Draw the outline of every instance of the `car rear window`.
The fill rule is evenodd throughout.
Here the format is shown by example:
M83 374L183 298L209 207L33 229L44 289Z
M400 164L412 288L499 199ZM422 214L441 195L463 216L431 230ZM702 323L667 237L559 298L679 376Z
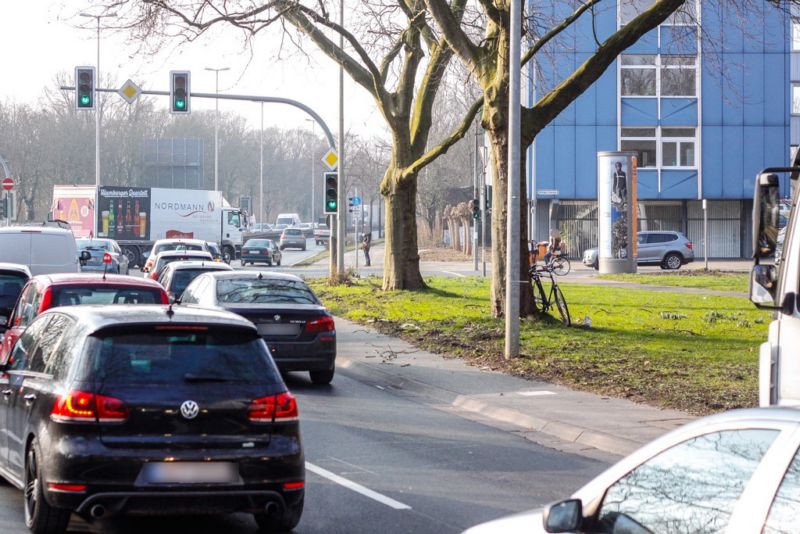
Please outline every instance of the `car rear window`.
M204 261L202 260L210 261L210 253L209 256L202 255L187 255L183 256L179 255L173 256L165 256L160 259L157 268L158 271L162 270L165 266L171 263L178 261Z
M14 305L21 291L27 280L27 276L21 274L7 273L0 273L0 310L9 310L14 307Z
M83 249L91 251L111 251L111 246L109 242L90 240L85 239L76 240L77 245L79 249Z
M262 278L264 279L251 278L247 279L222 279L217 281L217 296L220 303L264 304L273 303L320 304L308 286L301 281Z
M162 304L161 291L157 288L142 288L126 286L105 285L101 287L81 286L55 287L52 290L52 307L94 304Z
M87 350L90 374L87 378L110 384L158 384L171 385L206 382L259 384L280 382L280 376L269 356L264 344L255 331L233 328L211 328L195 325L189 326L165 325L103 331L91 337Z
M253 239L246 242L245 247L252 247L256 248L257 247L264 248L268 247L269 243L269 240Z
M199 251L204 250L203 246L199 244L172 243L167 243L165 244L161 244L155 247L153 254L156 255L162 252L176 250L195 250Z
M183 293L187 286L198 276L203 273L218 270L216 269L179 269L174 272L172 279L170 288L173 294L177 296Z
M300 229L286 229L284 231L287 236L298 236L302 235L302 230Z

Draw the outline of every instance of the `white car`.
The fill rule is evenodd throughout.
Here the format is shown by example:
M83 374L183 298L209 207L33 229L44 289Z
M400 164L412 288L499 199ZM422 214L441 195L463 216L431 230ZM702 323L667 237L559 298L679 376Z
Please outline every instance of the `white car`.
M180 239L172 238L170 239L161 239L156 241L142 270L147 273L151 270L155 262L157 256L162 252L174 250L187 251L200 251L211 252L208 247L205 241L198 239Z
M543 508L488 522L468 529L465 534L524 534L565 532L618 533L634 534L691 532L770 533L797 532L800 507L800 410L793 408L762 408L732 411L700 419L679 428L643 447L604 472L567 499Z

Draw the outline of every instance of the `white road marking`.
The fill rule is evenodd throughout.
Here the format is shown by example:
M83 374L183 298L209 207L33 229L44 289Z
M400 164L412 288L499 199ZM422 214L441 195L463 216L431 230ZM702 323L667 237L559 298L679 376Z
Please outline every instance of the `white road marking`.
M538 391L525 391L517 392L518 395L527 396L541 396L554 395L557 393L550 391L545 390L542 390Z
M328 479L344 487L356 492L392 508L398 510L410 510L411 507L372 490L313 464L306 461L306 469L318 475Z
M452 275L458 277L466 277L466 275L450 271L446 271L444 270L440 272Z

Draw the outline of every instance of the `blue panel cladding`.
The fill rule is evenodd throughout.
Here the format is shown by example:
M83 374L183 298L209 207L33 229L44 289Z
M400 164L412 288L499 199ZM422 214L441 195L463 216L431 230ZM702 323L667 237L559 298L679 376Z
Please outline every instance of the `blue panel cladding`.
M768 126L763 129L763 160L760 167L755 169L745 169L750 175L749 196L752 196L753 181L756 173L768 166L784 166L789 159L789 148L788 130L782 126ZM789 196L789 180L781 180L782 192L783 196Z
M597 145L597 138L598 130L593 126L578 126L575 128L576 138L575 181L575 198L584 199L597 199L597 172L596 153L601 150L608 150L606 149L599 149ZM559 196L562 198L567 198L562 190Z
M722 172L721 176L722 188L722 198L727 199L737 199L742 198L741 183L741 177L743 172L744 160L744 129L741 127L724 127L722 129L722 141L723 153L721 154L722 160Z
M618 150L617 137L617 128L615 124L614 126L599 126L597 129L597 136L596 140L597 146L597 151L614 151ZM596 153L591 156L596 158Z
M741 99L744 92L744 54L729 54L723 53L721 55L723 63L721 67L723 70L723 74L727 79L722 80L724 95L723 97L722 124L728 126L739 126L743 125L744 116L743 105Z
M771 126L786 125L789 114L789 71L787 54L770 53L764 56L764 74L762 81L764 95L764 124ZM783 73L776 83L776 73Z
M661 174L661 193L659 198L664 199L691 199L697 197L697 184L698 176L697 171L691 170L674 170L662 169Z
M554 130L554 189L558 189L560 198L576 198L575 176L576 172L576 128L573 126L561 126L555 125ZM542 189L537 180L537 188Z
M637 195L639 200L653 200L659 198L658 189L658 178L657 171L653 169L646 170L640 169L637 172Z
M743 197L753 197L754 178L756 174L765 167L765 145L766 129L762 127L745 126L743 129L743 165L740 176L732 176L728 178L734 182L737 177L741 185L741 189L739 195ZM775 162L782 167L788 159L788 156L784 150L780 162Z
M657 124L658 118L658 103L656 98L622 98L621 107L621 119L622 125L629 126L653 126Z
M743 55L744 62L742 103L743 105L743 124L747 126L764 125L764 80L766 76L764 69L764 58L763 54L751 53Z
M728 10L727 22L726 33L730 31L727 26L736 25L734 29L741 28L743 42L742 43L742 49L745 54L762 54L764 51L764 4L768 2L756 2L748 3L746 9L746 14L737 13L744 6L737 8L731 1L731 9Z
M706 67L707 64L713 64L717 61L715 57L708 57L704 53L702 57L701 80L702 114L701 122L705 125L709 125L718 126L722 124L723 106L723 84L724 82L719 74L719 69L711 69Z
M593 53L597 48L597 41L602 43L615 32L617 28L616 7L615 3L606 3L600 2L593 7L594 18L591 10L580 17L574 26L576 27L575 38L576 51L580 53ZM562 3L566 5L571 5L567 2Z
M559 84L574 72L576 65L575 53L554 53L555 65L554 64L556 77L555 84ZM554 124L559 125L575 125L575 110L576 106L574 101L562 111L554 120Z
M744 27L748 22L745 15L731 3L727 7L724 11L722 17L723 22L722 31L722 48L725 52L732 53L740 53L744 52L744 39L745 41ZM750 28L755 28L762 21L758 19L754 19L756 24L750 23Z
M658 54L658 28L652 30L643 36L634 44L625 51L625 53L632 54Z
M697 116L697 110L698 104L696 98L662 98L661 103L661 119L660 124L663 126L697 126L698 121Z
M535 140L535 145L536 155L535 160L537 189L555 189L554 170L555 155L554 138L554 126L551 125L541 131L537 136Z
M607 126L617 126L617 74L616 63L612 64L594 84L596 91L596 119L598 125ZM614 135L616 136L616 129Z
M715 199L719 199L723 198L723 161L725 160L723 148L723 128L720 126L712 126L704 125L702 129L702 193L704 198Z
M765 16L764 23L761 28L762 32L763 52L767 54L781 54L790 52L791 34L791 27L790 22L786 16L783 6L776 6L769 2L765 7L764 12Z
M661 28L661 43L660 54L676 54L695 55L697 52L697 29L689 26L665 26Z

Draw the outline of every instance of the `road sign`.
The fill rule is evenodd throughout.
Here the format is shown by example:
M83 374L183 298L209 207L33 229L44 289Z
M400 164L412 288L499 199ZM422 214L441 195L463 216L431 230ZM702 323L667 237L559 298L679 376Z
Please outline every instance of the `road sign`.
M7 191L9 191L13 189L15 184L13 178L7 177L2 180L2 188Z
M356 197L352 197L352 205L355 206L360 206L362 203L362 201L361 197L355 196Z
M337 152L332 148L322 157L322 162L327 166L330 171L334 171L337 168L339 159Z
M118 91L118 93L128 104L132 104L141 94L141 88L135 83L132 80L128 79L122 86Z

